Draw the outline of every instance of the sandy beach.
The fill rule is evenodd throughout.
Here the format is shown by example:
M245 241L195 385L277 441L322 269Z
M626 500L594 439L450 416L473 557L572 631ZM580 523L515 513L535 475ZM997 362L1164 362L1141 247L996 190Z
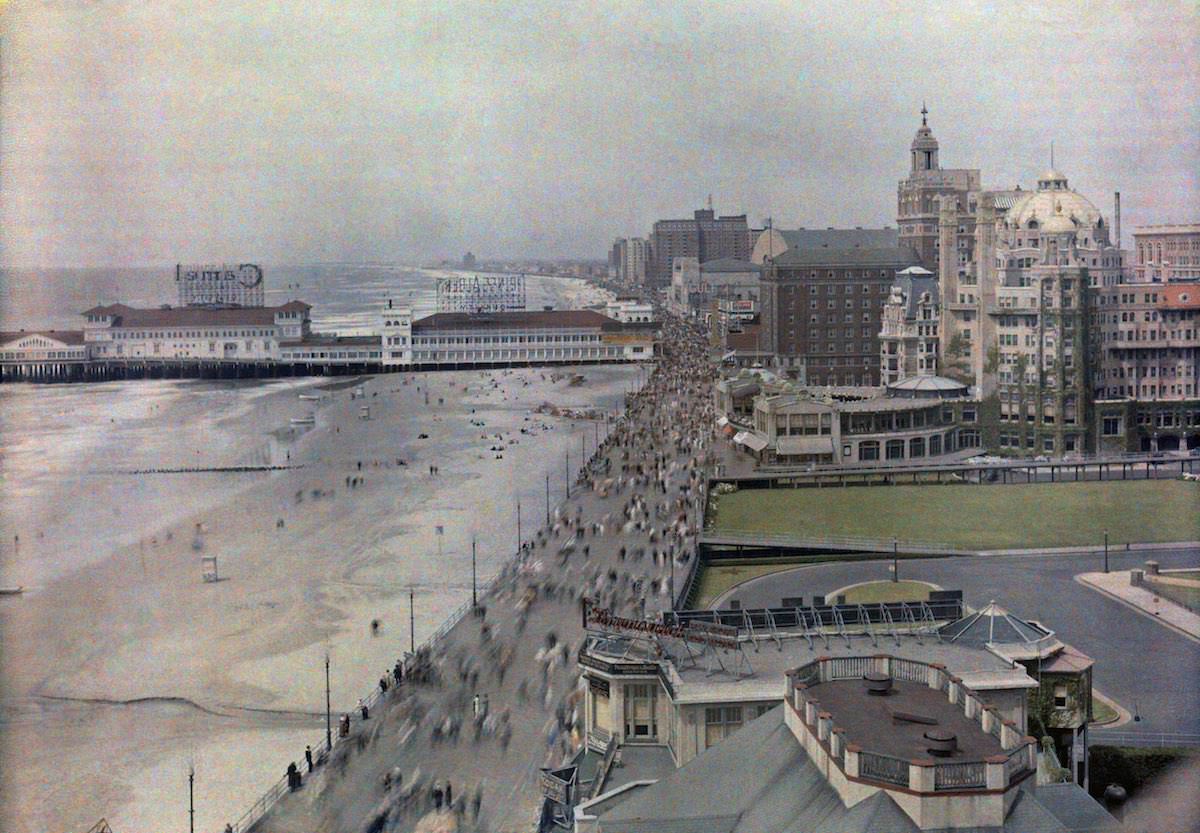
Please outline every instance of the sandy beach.
M480 582L491 576L517 545L517 501L529 530L545 515L545 475L550 474L551 501L561 498L568 462L595 442L596 422L531 413L543 401L562 407L616 409L623 393L637 379L637 368L616 366L379 376L364 382L362 399L345 380L283 380L232 396L221 385L207 385L163 399L161 411L130 415L145 438L129 456L91 453L93 472L59 471L54 506L35 513L32 497L19 505L37 518L5 513L0 578L32 588L21 597L0 597L0 639L3 643L0 742L0 829L14 833L85 830L103 815L119 833L185 826L188 761L196 765L197 830L217 830L237 816L324 732L324 654L330 653L333 712L349 711L409 644L408 589L414 589L417 644L470 595L470 541L476 535ZM295 468L270 473L122 474L153 461L170 466L291 465ZM172 429L173 407L206 412L207 399L231 403L206 436ZM217 555L222 582L202 582L200 555ZM315 426L293 437L288 419L313 412ZM12 474L21 449L6 448L5 490L15 489ZM20 419L20 403L9 403L6 420ZM25 539L23 552L12 547L18 533ZM370 620L380 620L380 633L372 637Z

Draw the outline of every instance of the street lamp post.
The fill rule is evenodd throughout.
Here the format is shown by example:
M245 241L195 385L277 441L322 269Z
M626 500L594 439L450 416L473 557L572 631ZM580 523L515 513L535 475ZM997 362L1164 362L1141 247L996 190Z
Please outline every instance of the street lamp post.
M476 540L473 535L471 544L472 564L472 606L473 610L478 609L477 590L476 553Z
M194 821L195 812L194 805L194 764L190 763L188 777L189 805L189 829L190 833L194 833L195 828Z
M546 524L548 528L550 524L550 483L549 485L550 477L548 472L545 477L545 492L546 514Z
M898 540L894 538L893 541L893 554L892 577L892 582L898 582Z
M1108 533L1106 529L1104 532L1104 572L1109 574L1108 540Z
M326 652L324 665L325 669L326 718L326 745L327 749L331 749L332 745L331 722L330 672L330 657L328 652Z
M410 653L415 655L415 621L414 598L414 590L410 587L409 599L410 601Z
M517 525L518 547L518 552L522 550L523 541L521 523L521 505L519 499L517 502Z
M565 496L569 501L570 495L570 473L569 450L565 452Z

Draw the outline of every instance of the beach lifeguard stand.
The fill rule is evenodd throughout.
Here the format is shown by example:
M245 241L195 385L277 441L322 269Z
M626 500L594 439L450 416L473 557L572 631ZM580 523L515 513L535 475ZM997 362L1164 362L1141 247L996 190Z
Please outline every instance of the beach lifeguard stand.
M217 558L215 555L201 556L202 580L207 583L219 581Z

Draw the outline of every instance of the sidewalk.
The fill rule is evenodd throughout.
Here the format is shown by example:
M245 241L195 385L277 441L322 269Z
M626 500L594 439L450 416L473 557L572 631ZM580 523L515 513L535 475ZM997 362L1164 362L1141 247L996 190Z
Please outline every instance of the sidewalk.
M1162 599L1143 587L1135 587L1130 584L1131 571L1116 571L1108 573L1099 572L1085 573L1076 576L1075 580L1138 610L1190 638L1200 641L1200 616L1175 603Z
M975 553L980 556L1029 555L1061 555L1094 553L1101 557L1104 551L1101 545L1042 548L1025 548L994 550L980 550ZM1110 548L1110 554L1138 551L1200 549L1200 541L1180 541L1173 542L1113 544Z

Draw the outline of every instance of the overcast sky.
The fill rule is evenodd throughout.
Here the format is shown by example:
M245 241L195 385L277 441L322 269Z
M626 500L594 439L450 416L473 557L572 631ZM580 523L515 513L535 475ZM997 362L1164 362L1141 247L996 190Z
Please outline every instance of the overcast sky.
M1055 141L1057 165L1108 216L1114 190L1122 191L1125 235L1137 223L1200 221L1200 20L1194 0L1139 2L772 2L629 3L246 0L0 1L3 16L0 187L0 263L7 265L135 265L197 260L320 261L417 261L474 251L484 256L602 256L614 236L644 235L655 218L686 216L710 194L719 213L748 213L752 224L771 214L780 228L895 224L895 188L908 167L907 150L926 100L944 167L981 167L985 187L1032 186Z

